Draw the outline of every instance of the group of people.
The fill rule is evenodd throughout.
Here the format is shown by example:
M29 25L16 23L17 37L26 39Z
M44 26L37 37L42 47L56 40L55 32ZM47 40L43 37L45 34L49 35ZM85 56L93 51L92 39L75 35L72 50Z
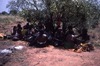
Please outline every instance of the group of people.
M61 29L59 28L61 27L58 23L57 25L54 29L53 26L50 22L46 23L39 22L37 25L34 25L28 22L27 21L26 26L25 24L22 28L21 24L17 24L17 26L14 26L13 29L12 34L4 37L7 38L14 40L12 41L23 40L29 42L29 46L44 47L49 46L47 45L52 45L56 47L61 47L71 49L73 49L78 46L82 43L83 43L83 44L88 42L90 39L90 38L87 31L89 31L85 28L83 28L80 33L76 34L74 30L73 31L73 26L69 25L67 28L66 32L65 32Z

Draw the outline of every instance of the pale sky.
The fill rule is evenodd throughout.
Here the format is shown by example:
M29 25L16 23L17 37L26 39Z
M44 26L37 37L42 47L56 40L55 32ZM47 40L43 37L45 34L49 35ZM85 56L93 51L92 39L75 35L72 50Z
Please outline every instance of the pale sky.
M0 12L4 11L8 12L9 9L6 8L6 6L10 0L0 0Z

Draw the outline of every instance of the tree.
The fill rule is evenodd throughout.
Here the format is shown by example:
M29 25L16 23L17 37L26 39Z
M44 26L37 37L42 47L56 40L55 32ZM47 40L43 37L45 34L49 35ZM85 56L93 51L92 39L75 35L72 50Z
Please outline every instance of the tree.
M65 26L72 25L79 27L90 27L96 23L97 24L99 19L100 13L100 9L99 5L98 0L11 0L7 7L11 9L12 10L16 10L20 11L21 16L22 16L27 19L28 18L32 19L31 20L44 18L44 15L53 16L53 21L57 20L57 17L60 16L61 20L63 23L64 29L67 27Z
M0 14L4 15L8 15L9 14L5 11L4 11Z
M9 14L13 15L17 15L17 11L15 10L10 10L10 13Z

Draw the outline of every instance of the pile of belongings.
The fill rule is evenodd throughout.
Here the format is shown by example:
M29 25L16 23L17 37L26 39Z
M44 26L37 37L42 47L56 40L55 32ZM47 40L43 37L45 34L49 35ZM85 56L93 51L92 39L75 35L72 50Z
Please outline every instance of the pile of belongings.
M93 50L94 50L94 46L92 44L88 43L81 43L81 44L77 46L74 50L75 52L79 53L89 51L89 52Z
M4 33L0 33L0 38L3 39L5 35Z
M11 46L11 47L1 50L0 49L0 54L4 54L7 55L12 53L16 50L23 50L24 46Z

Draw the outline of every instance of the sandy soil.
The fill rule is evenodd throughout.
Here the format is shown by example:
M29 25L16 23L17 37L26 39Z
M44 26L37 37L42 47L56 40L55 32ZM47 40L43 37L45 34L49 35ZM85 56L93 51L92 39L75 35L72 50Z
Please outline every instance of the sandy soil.
M7 41L4 41L1 43L5 42L5 43L7 42L7 44L5 44L1 47L6 48L14 45L15 46L21 45L24 46L24 49L20 51L15 51L10 55L8 56L9 58L6 57L6 60L9 60L3 65L6 66L76 66L74 65L79 66L99 66L100 64L100 55L99 57L100 53L100 48L98 48L96 47L94 51L89 52L85 52L79 53L74 52L62 49L55 48L52 46L47 47L43 48L39 48L31 47L28 46L28 43L21 41L14 42L12 41L7 40ZM11 43L8 44L8 42L9 42Z

